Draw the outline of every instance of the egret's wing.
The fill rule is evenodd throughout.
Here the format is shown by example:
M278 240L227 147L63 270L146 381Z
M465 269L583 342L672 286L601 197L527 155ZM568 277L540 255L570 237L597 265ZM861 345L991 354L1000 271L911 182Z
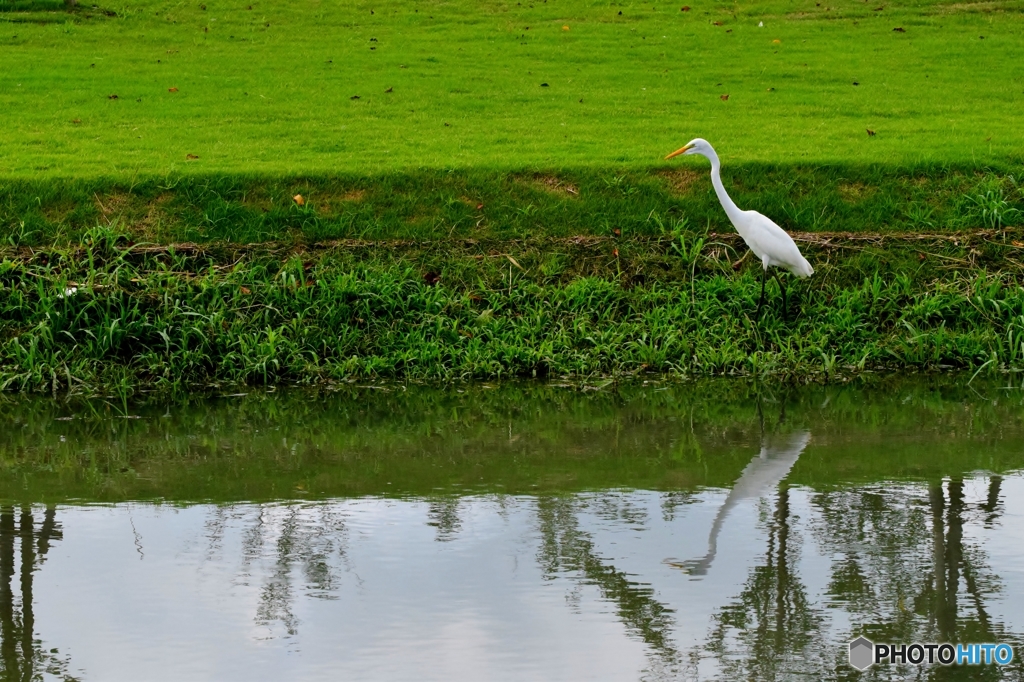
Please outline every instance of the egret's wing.
M770 265L781 266L801 274L803 270L810 268L791 236L782 228L769 218L756 211L748 211L751 227L750 231L751 237L749 241L755 241L757 246L750 244L751 248L761 257L768 256Z

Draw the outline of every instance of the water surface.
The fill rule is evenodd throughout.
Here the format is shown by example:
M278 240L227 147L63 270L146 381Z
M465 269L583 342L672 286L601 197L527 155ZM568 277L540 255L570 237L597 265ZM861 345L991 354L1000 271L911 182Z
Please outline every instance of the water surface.
M875 379L864 385L767 389L731 381L574 388L521 384L439 389L394 386L352 387L329 393L251 391L244 395L130 405L7 397L0 401L0 573L0 658L4 679L155 680L411 680L848 679L861 676L846 664L847 643L861 633L877 641L1007 641L1024 655L1024 392L1006 381L968 384L966 378ZM874 667L866 678L1022 679L1020 660L1005 668Z

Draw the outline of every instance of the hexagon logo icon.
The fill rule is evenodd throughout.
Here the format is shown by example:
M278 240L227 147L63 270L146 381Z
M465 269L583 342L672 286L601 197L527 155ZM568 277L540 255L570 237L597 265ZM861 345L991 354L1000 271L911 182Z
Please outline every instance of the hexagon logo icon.
M849 643L849 662L855 669L863 671L873 664L873 659L874 643L862 636L861 636Z

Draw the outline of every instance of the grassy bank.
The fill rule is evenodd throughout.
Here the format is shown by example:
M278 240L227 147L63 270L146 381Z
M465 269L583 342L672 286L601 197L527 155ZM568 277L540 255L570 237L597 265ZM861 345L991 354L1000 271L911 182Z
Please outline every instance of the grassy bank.
M1021 1L952 2L929 0L871 5L860 0L761 0L741 3L645 4L575 0L409 2L405 0L364 0L333 5L315 0L196 1L148 0L68 11L52 0L0 1L0 105L6 113L0 136L0 178L158 177L173 173L368 174L424 168L485 168L646 167L694 136L707 137L730 162L794 163L981 164L1022 161L1019 112L1024 102L1024 82L1014 65L1024 62L1024 15Z
M136 242L289 242L303 245L331 239L507 239L579 236L659 237L677 230L732 231L711 187L706 160L688 159L679 163L637 171L616 167L554 171L493 172L480 169L360 175L306 176L272 178L234 175L180 176L122 182L107 180L41 180L0 182L0 244L15 246L77 245L97 225L114 226ZM892 167L840 164L823 166L739 164L725 169L725 182L738 205L762 211L791 231L873 233L992 229L1024 224L1024 173L1020 167L941 166ZM292 197L302 196L301 207Z
M328 382L374 377L453 380L515 376L612 375L652 371L684 375L743 374L822 378L865 369L987 368L991 370L1024 368L1024 289L1020 288L1022 235L1018 230L984 231L954 235L797 235L817 272L811 280L791 285L789 321L783 320L778 288L769 284L769 302L759 320L753 315L760 287L760 267L751 259L735 264L745 250L734 233L684 232L649 238L595 237L425 241L344 241L309 247L295 244L135 246L108 228L96 228L76 247L7 250L0 270L0 384L8 389L131 392L142 387L180 387L218 383Z
M315 1L188 4L146 0L118 8L67 5L49 0L0 0L0 48L12 64L0 74L0 102L10 114L0 136L0 382L4 389L111 393L232 383L337 382L370 377L454 380L514 376L612 376L649 371L681 374L764 374L805 379L878 368L1017 368L1023 365L1024 293L1019 285L1024 202L1018 117L1024 86L1012 65L1023 61L1024 14L1019 0L955 4L925 0L893 7L766 0L736 5L632 6L571 0L352 3L330 8ZM761 276L717 205L703 158L662 163L663 155L698 134L714 142L723 156L725 181L739 205L766 213L796 235L817 274L791 290L790 320L783 319L776 283L763 317L753 316Z

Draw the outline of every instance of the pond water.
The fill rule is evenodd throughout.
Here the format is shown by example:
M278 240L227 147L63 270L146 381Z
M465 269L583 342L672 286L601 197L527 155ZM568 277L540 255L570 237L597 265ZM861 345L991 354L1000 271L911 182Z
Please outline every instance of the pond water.
M476 385L455 389L354 385L330 392L277 391L130 404L0 396L0 650L4 680L358 680L1021 679L1024 645L1024 390L1008 381L876 378L854 385L768 388L735 381L583 387L531 384ZM1008 666L875 665L862 675L848 665L848 643L861 634L876 642L1007 642L1016 654Z

